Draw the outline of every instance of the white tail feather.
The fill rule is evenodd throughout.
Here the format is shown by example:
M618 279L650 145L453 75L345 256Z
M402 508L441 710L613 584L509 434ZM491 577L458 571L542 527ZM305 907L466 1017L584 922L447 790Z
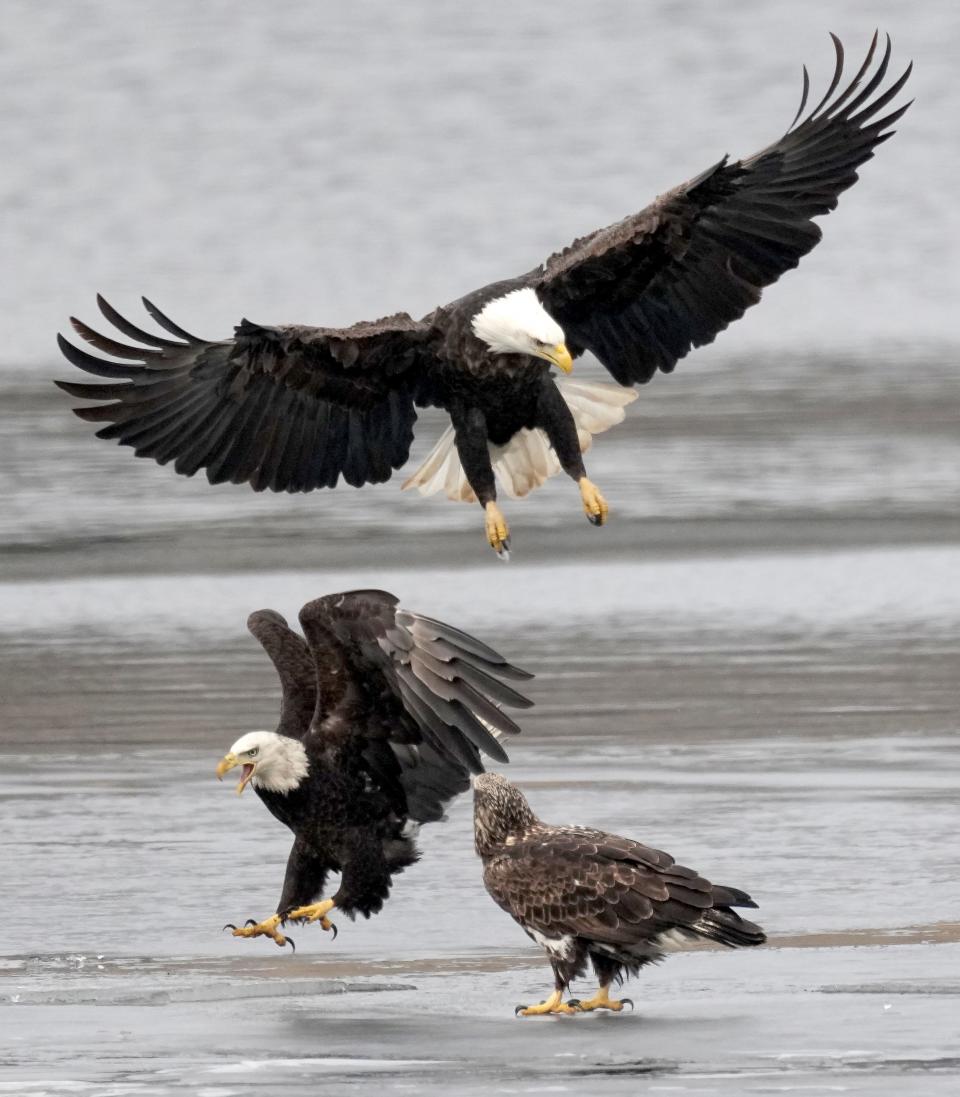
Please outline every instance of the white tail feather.
M539 428L529 429L523 428L504 446L489 445L492 467L503 490L511 498L523 497L560 471L560 464L545 432ZM555 382L575 420L581 452L586 452L592 444L592 437L623 421L625 406L637 398L635 390L617 385L558 378ZM455 445L455 429L451 425L442 435L419 468L403 484L403 491L416 487L422 495L431 495L441 491L451 500L475 503L476 497L464 474Z

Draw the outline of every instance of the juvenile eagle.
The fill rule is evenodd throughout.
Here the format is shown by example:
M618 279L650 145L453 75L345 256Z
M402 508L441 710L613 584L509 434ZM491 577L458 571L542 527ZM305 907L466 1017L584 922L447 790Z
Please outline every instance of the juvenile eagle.
M711 884L692 870L676 864L670 855L630 839L587 828L546 824L535 816L523 794L501 775L486 772L474 780L475 845L483 863L485 887L496 902L547 952L555 977L555 992L540 1005L516 1007L518 1015L567 1014L603 1009L620 1011L629 999L617 1000L609 998L610 983L637 973L642 966L663 959L669 949L687 939L709 939L731 947L761 945L766 938L760 927L740 917L732 907L756 907L750 896L736 888ZM573 979L585 973L588 958L599 981L599 990L591 999L562 1001L563 993Z
M272 609L251 614L247 626L262 645L278 671L283 693L277 731L254 731L240 737L216 767L219 778L238 765L242 770L237 793L251 783L264 804L295 835L276 912L267 919L232 928L238 937L270 936L281 947L289 940L277 928L289 920L320 923L325 930L334 928L326 915L335 907L350 917L378 913L389 894L392 876L419 859L414 839L420 824L442 819L445 802L469 787L470 775L483 772L481 753L506 762L499 736L521 730L500 706L529 707L531 702L502 679L526 680L533 676L509 664L489 646L449 625L403 610L393 595L375 589L324 596L304 606L299 616L306 642ZM329 872L341 873L340 888L332 898L320 900Z
M607 521L608 503L586 474L582 456L595 434L622 420L635 385L672 369L692 348L709 343L820 241L821 232L811 219L829 213L907 106L878 117L906 82L910 69L883 88L891 54L889 37L879 65L861 89L878 45L875 34L865 61L845 90L837 92L843 69L843 48L835 36L835 73L824 98L800 123L810 88L805 68L801 106L785 136L752 157L731 163L726 157L695 178L663 194L641 212L582 237L525 275L484 286L416 321L404 313L343 328L262 326L243 319L230 340L210 341L189 334L144 299L145 307L167 336L146 333L98 297L101 312L117 330L145 347L118 342L73 318L73 328L95 348L132 364L102 360L58 337L63 355L82 370L111 380L106 384L57 383L72 396L106 402L75 410L82 419L108 424L96 432L189 476L204 468L209 482L247 482L256 490L299 492L336 485L340 477L353 486L385 481L408 459L418 407L435 406L447 410L452 424L405 486L482 504L488 543L501 555L510 547L507 523L496 502L495 472L508 496L523 496L561 469L578 483L586 516L596 526ZM551 365L566 373L585 350L593 353L620 385L555 379Z

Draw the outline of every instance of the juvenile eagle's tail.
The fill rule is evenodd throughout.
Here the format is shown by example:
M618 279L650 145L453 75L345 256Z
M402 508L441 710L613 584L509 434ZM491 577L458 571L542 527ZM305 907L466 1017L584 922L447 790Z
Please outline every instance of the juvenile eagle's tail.
M512 498L523 497L560 471L560 464L545 432L541 428L529 429L521 429L505 446L489 445L492 467L503 490ZM637 398L635 390L614 384L558 378L555 382L574 418L582 452L586 452L592 444L592 437L623 421L625 416L624 407ZM403 490L416 487L423 496L443 491L451 500L475 503L476 497L464 474L455 445L454 428L449 426L421 465L403 485Z

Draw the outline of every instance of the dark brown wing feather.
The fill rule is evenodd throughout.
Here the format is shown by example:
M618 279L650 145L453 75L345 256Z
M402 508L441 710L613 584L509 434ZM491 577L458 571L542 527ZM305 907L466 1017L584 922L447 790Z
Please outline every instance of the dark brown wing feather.
M421 351L430 328L402 314L348 328L264 327L243 320L230 341L210 342L189 334L144 299L144 304L156 322L176 339L159 337L136 327L98 296L101 313L120 333L147 346L132 346L102 334L73 318L73 327L91 346L124 362L101 360L58 336L60 348L69 361L86 372L110 379L110 384L56 383L72 396L105 402L74 410L84 420L108 424L97 432L99 438L114 439L163 465L173 459L176 472L190 476L203 467L210 482L247 482L256 490L296 492L335 486L341 476L352 486L386 481L406 460L412 440L416 395L425 382L425 357Z
M760 299L762 288L776 281L818 243L822 232L811 220L836 208L839 194L858 180L856 169L873 155L874 148L893 134L890 128L910 104L877 118L906 82L911 66L892 85L877 93L888 69L891 49L889 37L878 68L859 93L855 94L873 59L877 43L876 33L863 66L843 92L834 96L843 72L843 48L835 35L836 69L827 93L816 108L775 143L754 156L732 164L725 159L691 181L661 196L641 212L574 242L528 278L548 310L563 325L572 354L591 350L622 384L649 381L658 369L668 373L690 349L707 343ZM804 69L804 91L797 119L805 106L810 81Z
M572 935L591 941L624 947L652 941L663 931L677 929L731 944L760 943L763 933L728 909L732 906L755 906L749 896L735 889L714 886L691 869L675 864L671 856L628 839L594 830L538 824L523 839L504 845L485 865L484 882L496 902L525 927L552 939Z
M501 679L527 679L533 676L510 665L492 648L450 626L400 609L394 595L373 589L326 596L304 605L299 619L312 652L318 684L318 702L306 743L309 751L359 749L372 775L382 782L400 782L412 817L422 822L441 817L444 802L469 787L469 774L483 772L481 752L502 761L508 760L497 736L517 733L519 728L500 706L527 707L532 703Z
M291 630L283 616L272 610L267 609L253 612L247 620L247 628L260 643L272 661L281 683L282 695L280 721L276 730L280 734L302 739L308 731L316 706L317 692L315 667L310 651L303 638Z

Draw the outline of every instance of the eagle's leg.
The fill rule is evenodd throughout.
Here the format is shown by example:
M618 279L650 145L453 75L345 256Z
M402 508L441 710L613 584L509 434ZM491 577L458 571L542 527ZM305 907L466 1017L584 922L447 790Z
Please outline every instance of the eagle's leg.
M584 511L591 524L599 526L605 524L609 512L609 508L605 498L591 481L585 475L578 480Z
M546 373L538 398L537 413L537 424L546 432L564 472L579 485L585 515L592 524L598 526L605 524L609 511L607 502L596 486L588 479L582 457L578 433L573 415L551 377Z
M282 947L289 943L293 948L293 942L282 934L278 929L283 920L280 914L275 914L261 922L256 922L251 919L243 927L237 927L230 925L223 927L232 929L232 935L236 937L249 937L266 936L271 938L278 946Z
M485 513L485 529L488 542L501 558L509 559L509 529L504 516L496 501L496 487L488 445L486 418L478 408L464 409L451 409L451 417L455 431L455 442L459 458L467 479Z
M298 907L290 911L286 916L287 920L299 921L308 924L319 922L322 929L326 931L332 930L335 938L337 934L337 928L326 916L328 912L334 908L335 904L331 898L322 901Z
M521 1005L516 1007L515 1016L534 1016L554 1014L571 1015L577 1012L576 1008L562 1002L564 991L579 964L564 963L551 955L551 965L554 975L554 992L544 1001L536 1005L530 1006Z
M626 998L618 1000L609 998L609 984L602 984L595 995L591 998L584 1000L570 999L567 1004L579 1012L586 1012L603 1009L619 1012L628 1004L633 1007L632 999Z
M550 997L537 1005L531 1006L516 1006L515 1015L520 1016L533 1016L553 1014L573 1015L579 1012L577 1008L569 1004L564 1004L562 1000L563 994L563 989L558 987Z

